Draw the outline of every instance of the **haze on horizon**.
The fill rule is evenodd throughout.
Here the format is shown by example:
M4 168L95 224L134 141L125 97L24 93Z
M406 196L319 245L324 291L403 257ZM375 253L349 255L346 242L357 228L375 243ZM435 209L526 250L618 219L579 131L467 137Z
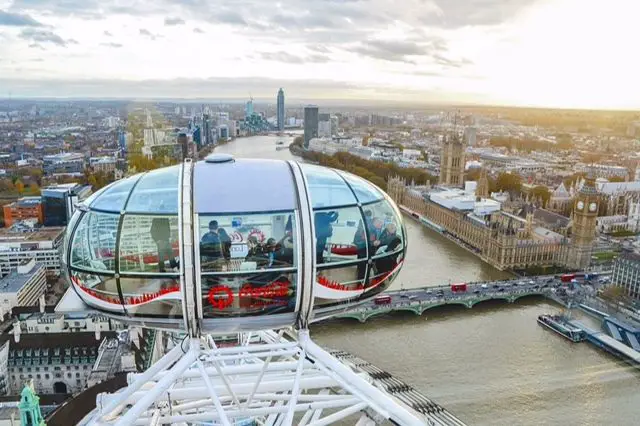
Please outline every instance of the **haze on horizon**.
M572 108L625 109L640 108L640 85L636 84L640 61L632 43L640 38L640 28L636 24L640 3L629 0L349 0L281 0L274 4L260 0L119 0L110 3L96 0L0 0L0 97L207 98L275 98L278 87L284 87L288 98L304 99L379 100L434 103L463 103Z

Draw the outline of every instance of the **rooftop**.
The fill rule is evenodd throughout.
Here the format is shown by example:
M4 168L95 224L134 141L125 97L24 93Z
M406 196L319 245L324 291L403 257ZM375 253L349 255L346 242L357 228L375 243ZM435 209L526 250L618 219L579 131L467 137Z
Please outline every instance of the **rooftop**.
M102 340L96 340L94 332L75 332L73 333L39 333L27 334L21 333L19 342L15 342L13 334L4 334L0 336L0 345L4 344L4 342L9 341L11 350L28 349L56 348L71 348L86 347L98 349ZM115 338L118 333L111 331L102 331L101 338Z
M11 207L16 207L30 208L39 205L42 201L40 196L34 196L32 197L24 197L19 199L15 202L10 204Z
M33 276L37 274L42 266L42 263L36 263L34 267L30 271L26 273L19 273L15 270L12 270L9 275L5 276L4 278L0 279L0 293L14 293L20 290Z
M5 242L26 242L49 241L56 239L58 236L64 232L65 227L42 227L32 232L16 232L6 228L0 228L0 243Z

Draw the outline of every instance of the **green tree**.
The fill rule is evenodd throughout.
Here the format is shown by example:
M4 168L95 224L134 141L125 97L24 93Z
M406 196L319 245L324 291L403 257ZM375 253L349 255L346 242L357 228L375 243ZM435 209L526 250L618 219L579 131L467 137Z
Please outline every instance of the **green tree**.
M520 176L516 174L503 172L498 175L496 182L496 187L499 191L516 192L520 192L522 184L522 180Z
M31 195L36 196L41 195L40 187L39 187L37 183L34 182L29 185L29 193L30 191Z
M15 187L19 194L23 194L25 187L23 182L19 179L17 179L15 183Z
M616 311L619 310L621 303L625 303L629 300L625 291L622 287L615 285L611 285L605 288L601 294L601 298L610 303L614 307Z
M540 198L545 204L549 201L551 194L550 190L545 186L539 186L541 185L534 187L531 191L531 195L535 198Z

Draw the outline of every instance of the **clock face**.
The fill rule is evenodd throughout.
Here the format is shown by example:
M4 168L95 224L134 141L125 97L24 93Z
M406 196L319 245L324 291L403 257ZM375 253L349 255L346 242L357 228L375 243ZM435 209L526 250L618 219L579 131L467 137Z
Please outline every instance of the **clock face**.
M584 202L582 201L578 201L577 205L577 209L580 210L582 210L584 207Z
M589 211L591 212L595 212L597 209L597 204L594 202L592 202L589 206Z

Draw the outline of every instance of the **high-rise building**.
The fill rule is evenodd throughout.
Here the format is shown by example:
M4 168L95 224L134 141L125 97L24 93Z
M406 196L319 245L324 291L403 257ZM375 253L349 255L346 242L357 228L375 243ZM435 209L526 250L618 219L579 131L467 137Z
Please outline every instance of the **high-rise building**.
M440 167L439 184L447 186L460 186L463 184L465 163L465 146L455 134L453 137L448 138L445 136L442 149Z
M596 233L596 222L598 213L600 197L595 186L595 179L591 176L586 179L584 184L578 193L574 203L572 236L568 254L567 265L569 267L582 270L588 266L590 262Z
M284 92L282 88L280 88L277 95L277 127L279 131L283 131L285 123L285 105Z
M73 183L61 184L47 187L42 190L41 195L43 207L43 222L45 226L66 226L74 212L76 204L85 200L92 192L92 186Z
M612 271L612 280L613 284L622 287L629 296L635 299L640 299L640 254L629 251L623 251L623 253L615 259Z
M304 107L304 149L308 148L310 140L318 137L319 110L317 106L313 106L309 105Z

